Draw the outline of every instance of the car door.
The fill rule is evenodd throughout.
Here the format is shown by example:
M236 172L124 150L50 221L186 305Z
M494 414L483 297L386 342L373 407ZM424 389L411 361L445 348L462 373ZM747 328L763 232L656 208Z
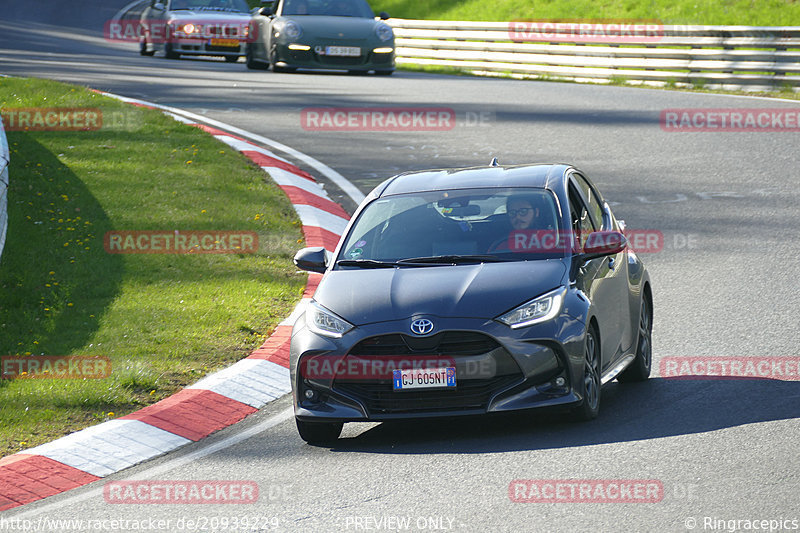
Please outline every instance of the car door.
M622 355L622 345L625 334L624 330L629 320L629 310L627 300L627 281L624 253L621 253L589 260L581 268L578 275L582 277L582 285L594 308L599 328L602 353L602 368L604 372L613 366ZM568 187L573 230L576 234L582 249L589 234L594 231L611 230L609 226L610 220L603 216L603 207L597 204L602 200L581 175L574 172L570 177Z
M251 34L254 57L265 61L269 61L270 42L272 34L272 24L275 18L275 14L279 7L279 1L270 3L264 3L261 8L269 7L274 15L266 16L259 13L252 18L252 21L255 26L253 36Z
M143 13L142 22L145 38L155 51L163 49L167 36L166 32L167 14L167 8L168 0L150 0L149 6Z

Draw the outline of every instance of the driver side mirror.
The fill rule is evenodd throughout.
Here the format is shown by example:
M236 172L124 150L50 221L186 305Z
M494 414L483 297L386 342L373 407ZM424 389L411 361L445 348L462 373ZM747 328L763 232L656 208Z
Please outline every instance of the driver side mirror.
M272 6L265 6L258 11L259 14L266 17L273 15Z
M387 12L383 11L379 13L379 18L382 20L386 20L390 18L390 16Z
M165 10L165 4L161 2L158 2L153 5L154 10L163 11Z
M582 259L586 261L600 257L616 254L622 252L629 243L623 233L616 231L596 231L590 233L584 245L583 250Z
M299 250L295 255L292 262L300 269L312 272L323 273L326 271L329 258L329 252L323 247L310 247Z

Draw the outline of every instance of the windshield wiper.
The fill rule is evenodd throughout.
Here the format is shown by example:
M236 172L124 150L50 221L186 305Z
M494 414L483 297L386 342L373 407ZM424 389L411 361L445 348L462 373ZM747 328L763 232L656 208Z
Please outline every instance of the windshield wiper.
M491 255L437 255L439 256L420 257L397 260L397 262L403 264L425 263L440 264L458 264L471 263L494 262L506 262L507 260Z
M350 260L340 260L335 264L338 266L353 266L363 268L392 268L400 265L393 262L381 261L369 259L352 259Z

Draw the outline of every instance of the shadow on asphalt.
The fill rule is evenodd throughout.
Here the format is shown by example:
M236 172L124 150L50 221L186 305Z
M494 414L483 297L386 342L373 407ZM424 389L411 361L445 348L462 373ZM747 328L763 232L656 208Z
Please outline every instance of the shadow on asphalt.
M800 418L800 383L771 380L732 379L698 380L653 378L643 383L622 385L615 382L604 388L600 415L596 420L586 423L567 422L565 413L513 413L479 417L461 417L382 423L352 438L341 438L331 450L335 452L353 452L394 454L479 453L561 448L651 439L706 432L760 422Z

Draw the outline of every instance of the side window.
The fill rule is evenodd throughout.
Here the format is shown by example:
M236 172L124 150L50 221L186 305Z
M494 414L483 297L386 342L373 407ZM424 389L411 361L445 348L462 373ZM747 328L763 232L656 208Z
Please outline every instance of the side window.
M571 228L575 236L575 242L579 245L579 249L582 250L588 235L596 229L594 224L584 203L575 189L570 183L569 190Z
M588 203L587 208L593 219L598 226L603 225L603 212L602 201L594 190L585 179L584 177L579 174L575 173L573 177ZM607 230L611 228L603 228Z

